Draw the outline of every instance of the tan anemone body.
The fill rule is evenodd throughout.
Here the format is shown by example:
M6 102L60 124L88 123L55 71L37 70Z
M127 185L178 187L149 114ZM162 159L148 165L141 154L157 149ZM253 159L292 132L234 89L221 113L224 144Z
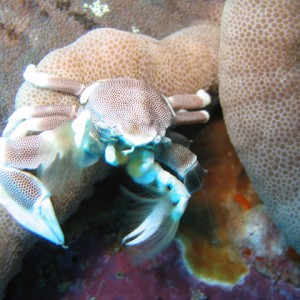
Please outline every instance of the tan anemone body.
M221 102L227 128L232 142L257 192L266 205L267 209L276 225L284 234L291 246L300 253L300 46L300 4L299 0L287 1L271 1L271 5L264 1L241 1L233 0L226 2L222 17L219 74L220 85L219 90Z
M54 51L47 55L37 66L38 71L61 76L77 80L87 85L101 79L126 76L144 80L166 96L185 93L195 92L200 88L217 89L217 62L219 39L219 27L212 25L203 24L187 28L173 34L160 41L141 34L136 34L108 28L93 30L68 46ZM16 108L26 105L63 104L78 103L77 99L68 95L51 91L34 88L31 84L25 83L19 89L16 99ZM198 57L204 58L199 61Z

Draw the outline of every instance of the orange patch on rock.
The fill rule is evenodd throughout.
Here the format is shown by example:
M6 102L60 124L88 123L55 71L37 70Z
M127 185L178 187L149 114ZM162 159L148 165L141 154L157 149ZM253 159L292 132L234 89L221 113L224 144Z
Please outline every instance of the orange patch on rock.
M245 211L250 209L252 208L252 204L250 203L246 197L239 193L237 193L237 194L233 196L233 200L235 200Z
M201 131L198 127L194 136L188 136L195 141L190 149L197 154L200 162L208 171L201 190L193 196L185 214L182 219L179 232L179 239L183 247L183 254L187 265L191 272L201 279L208 282L226 285L233 285L239 282L248 272L248 267L243 257L241 249L234 246L230 233L238 230L244 213L259 202L247 176L229 140L223 119L219 118L210 121Z

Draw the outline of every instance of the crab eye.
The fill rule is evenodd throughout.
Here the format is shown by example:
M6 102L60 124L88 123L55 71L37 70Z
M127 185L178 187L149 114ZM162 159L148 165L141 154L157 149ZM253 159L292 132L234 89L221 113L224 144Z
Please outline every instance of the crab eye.
M110 132L111 136L116 137L116 136L120 136L121 134L120 130L116 127L114 127L110 129Z
M160 143L162 139L160 135L158 135L154 138L153 143L155 144L159 144Z

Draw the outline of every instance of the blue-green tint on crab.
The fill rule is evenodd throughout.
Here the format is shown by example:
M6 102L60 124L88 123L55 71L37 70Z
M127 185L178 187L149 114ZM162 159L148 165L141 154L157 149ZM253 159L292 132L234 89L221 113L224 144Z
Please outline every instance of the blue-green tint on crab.
M140 147L136 147L131 151L124 150L124 143L119 141L118 143L108 145L110 154L105 156L109 163L116 166L125 164L126 172L134 181L145 189L145 194L153 192L157 197L139 196L134 194L126 190L125 194L139 203L138 207L145 205L145 209L139 209L135 217L140 224L130 233L124 237L123 242L128 246L138 246L144 243L148 244L148 251L155 253L165 247L173 238L177 230L178 224L188 202L190 195L182 182L161 167L155 160L155 155L154 151L156 144ZM127 158L120 163L119 157L125 157Z
M71 135L76 147L80 158L81 159L77 160L80 167L84 168L92 165L98 161L104 152L104 145L99 140L92 136L91 129L92 124L91 121L91 117L89 111L85 110L86 111L81 112L77 118L73 121L71 126L73 131Z
M108 143L105 149L105 161L109 164L113 166L121 166L127 163L128 159L128 156L126 152L125 151L125 154L123 149L118 146L120 145Z
M83 169L96 163L103 154L104 150L104 145L91 135L91 119L88 111L84 111L72 122L68 122L53 130L43 132L39 135L49 144L48 149L48 156L44 163L42 162L41 166L44 170L51 165L56 157L60 161L65 157L69 157L66 167L78 171L78 176L80 176Z
M64 245L64 236L58 222L50 200L50 193L46 188L42 182L35 177L28 173L11 168L4 167L0 167L0 202L15 219L23 226L27 229L58 245Z
M154 181L155 177L157 174L156 165L154 161L154 155L153 151L143 148L136 148L136 149L130 156L129 162L127 163L126 168L127 173L132 177L134 181L140 184L146 185L149 184Z

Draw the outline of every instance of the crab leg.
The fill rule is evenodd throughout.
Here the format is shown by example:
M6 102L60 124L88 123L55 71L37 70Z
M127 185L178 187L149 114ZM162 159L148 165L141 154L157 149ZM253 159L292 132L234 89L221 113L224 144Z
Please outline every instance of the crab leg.
M208 121L210 117L208 112L204 110L198 111L189 111L181 110L177 112L174 118L174 124L177 125L186 125L193 124L204 123L208 122Z
M27 229L58 245L64 245L64 236L58 222L50 200L50 193L43 184L43 183L31 174L11 168L4 167L0 166L0 202L15 219L23 226Z
M166 98L166 99L171 106L175 113L174 122L175 125L182 125L191 124L204 123L209 120L209 113L204 110L197 110L197 109L205 107L211 103L211 97L207 92L203 90L199 90L195 95L191 94L183 95L177 95Z
M42 72L38 72L36 66L31 64L32 65L28 65L23 75L24 79L28 82L32 83L38 87L45 88L53 90L67 93L72 94L76 96L80 96L82 92L85 88L85 85L76 80L64 77L57 75L52 75Z
M66 153L72 157L66 160L64 167L68 170L75 166L82 168L93 163L98 160L101 154L101 145L89 135L90 119L89 113L85 111L74 121L66 124L57 129L43 132L38 135L13 139L9 138L0 138L0 202L17 221L27 229L45 238L54 243L63 245L64 238L54 212L50 199L50 193L43 183L37 178L29 173L14 168L18 168L35 169L42 166L42 172L54 161L56 157L60 158Z
M8 123L5 128L2 135L4 137L9 137L13 138L25 136L28 132L33 131L37 132L40 131L50 130L59 126L76 118L77 114L77 109L75 105L71 106L50 106L32 107L28 106L20 108L13 113L8 120Z
M170 103L172 107L175 111L177 110L184 109L189 110L201 108L205 107L211 103L211 98L210 96L205 90L201 89L195 95L191 94L183 95L175 95L167 98L168 102Z
M171 143L173 144L161 144L156 147L155 152L155 159L160 162L164 164L175 172L179 178L183 181L186 188L192 194L200 189L202 184L202 179L205 171L199 164L197 160L197 156L193 153L187 148L179 144Z
M45 170L57 158L61 158L67 154L69 154L72 158L68 162L81 168L86 167L96 162L100 157L104 151L102 144L90 135L90 117L88 111L83 111L73 122L69 122L55 129L42 132L38 135L27 136L18 138L0 138L0 165L21 169L36 169L41 166Z
M29 136L15 139L5 138L0 138L0 165L8 167L16 168L21 169L36 169L47 157L49 147L45 140L39 134L34 136Z
M78 134L72 130L71 124L67 124L62 127L52 130L43 132L38 135L28 136L17 138L0 138L0 164L7 167L22 169L36 169L41 165L45 170L54 161L56 157L61 158L67 153L75 152L76 151L80 152L82 148L78 147L72 148L74 141L77 137Z

